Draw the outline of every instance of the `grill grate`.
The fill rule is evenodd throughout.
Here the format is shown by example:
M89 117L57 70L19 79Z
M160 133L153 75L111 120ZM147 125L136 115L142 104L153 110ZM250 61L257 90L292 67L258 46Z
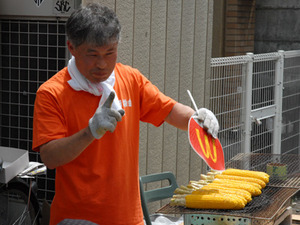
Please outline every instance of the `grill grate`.
M274 154L261 154L245 153L241 153L232 158L233 159L226 164L226 168L248 169L266 172L267 164L270 163L279 163L287 165L287 179L281 180L275 179L272 175L270 178L269 186L285 187L300 188L300 155L292 155L284 154L286 155Z
M287 155L265 154L242 153L237 155L230 161L226 164L226 168L248 169L266 172L266 167L268 163L279 163L287 165L287 178L284 180L278 180L271 176L270 181L262 191L262 195L253 198L251 202L247 204L245 208L241 210L212 210L190 209L179 206L171 206L168 204L157 211L158 213L169 214L200 214L221 215L248 218L259 220L272 220L281 210L285 209L287 204L293 195L295 195L300 189L300 167L299 163L300 157L299 155Z
M247 204L245 208L241 210L212 210L190 209L179 206L171 206L167 204L157 211L158 213L169 214L201 214L222 215L240 217L256 219L271 220L281 209L290 198L295 194L300 189L294 188L272 187L268 186L263 190L263 193L257 197L253 197L253 200Z

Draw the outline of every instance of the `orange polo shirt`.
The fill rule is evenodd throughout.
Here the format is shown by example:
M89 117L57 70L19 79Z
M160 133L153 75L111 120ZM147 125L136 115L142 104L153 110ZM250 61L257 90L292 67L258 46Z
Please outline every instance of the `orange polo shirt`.
M50 225L56 224L65 218L84 219L103 225L121 224L134 225L143 225L143 215L140 201L139 182L139 121L148 122L156 126L161 125L166 117L170 112L176 102L163 94L146 78L136 69L118 63L115 68L115 74L116 80L114 88L125 112L124 116L113 133L107 132L101 139L93 141L75 160L56 169L55 195L51 206ZM52 140L67 137L88 126L88 121L94 114L98 106L101 97L82 91L74 91L67 82L71 79L66 67L41 86L37 92L34 111L33 130L33 149L39 152L39 146Z

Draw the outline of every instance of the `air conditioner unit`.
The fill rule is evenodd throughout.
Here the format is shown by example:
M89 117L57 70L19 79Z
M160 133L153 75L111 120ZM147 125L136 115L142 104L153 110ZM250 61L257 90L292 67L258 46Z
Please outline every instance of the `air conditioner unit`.
M0 16L29 16L50 17L68 17L74 10L80 6L82 0L1 0L0 5Z
M31 149L32 127L32 122L35 94L40 85L56 73L67 65L70 55L66 45L67 38L65 32L65 23L72 12L80 6L82 0L0 0L0 144L4 146L30 150ZM38 190L39 198L51 201L55 192L54 189L54 180L55 174L48 173L46 178L38 178L38 184L44 188ZM29 159L35 161L39 158L38 154L29 150Z

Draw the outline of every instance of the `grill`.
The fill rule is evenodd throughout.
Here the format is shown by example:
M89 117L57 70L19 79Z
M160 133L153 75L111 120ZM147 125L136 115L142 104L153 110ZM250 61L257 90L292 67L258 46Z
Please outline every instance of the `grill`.
M214 223L226 220L226 224L271 224L283 213L287 210L291 203L291 197L297 193L300 189L300 155L287 155L265 154L241 153L236 156L226 164L226 168L248 169L266 172L267 164L272 163L287 165L286 177L282 180L277 179L276 177L271 176L268 184L262 191L262 195L253 198L251 202L247 204L245 208L241 210L212 210L190 209L178 206L171 206L168 204L159 209L157 213L170 214L182 214L189 218L188 221L194 221L186 224L205 224Z
M266 172L267 164L272 163L279 164L283 164L287 165L286 179L282 180L277 179L271 176L269 181L268 186L283 187L297 188L298 190L300 187L300 156L298 155L287 154L283 155L277 154L265 154L242 153L238 154L228 162L225 164L226 168L230 168L247 169Z

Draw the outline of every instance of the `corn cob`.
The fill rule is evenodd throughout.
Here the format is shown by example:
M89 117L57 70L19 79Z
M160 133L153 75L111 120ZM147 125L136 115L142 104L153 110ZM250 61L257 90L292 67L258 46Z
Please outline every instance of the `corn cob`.
M171 205L177 205L184 206L188 208L207 209L241 209L245 207L245 205L242 200L235 196L231 195L209 194L211 195L188 195L183 198L172 198L170 204Z
M191 189L195 189L194 188L190 188L186 186L182 185L181 184L180 188L185 190L190 191Z
M209 183L207 181L203 180L196 181L192 180L188 183L194 183L200 185L206 185Z
M176 195L173 195L172 198L177 199L185 198L185 196L189 195L187 194L180 194Z
M189 188L195 189L199 189L203 187L203 186L207 184L207 182L194 181L190 181L188 185L186 186Z
M265 188L266 184L265 182L259 179L251 177L246 177L230 175L217 174L219 175L215 175L215 178L219 179L223 179L238 180L249 182L251 182L259 184L262 187L260 188Z
M206 173L208 174L206 175L213 175L213 176L223 173L220 171L210 171Z
M257 196L261 194L261 189L258 187L256 185L259 185L255 183L255 185L253 183L246 182L233 180L219 179L215 179L213 183L217 183L222 185L224 184L235 185L239 185L241 188L242 189L248 188L250 190L248 190L251 194L253 196Z
M216 180L211 184L220 184L225 187L241 189L246 190L250 192L252 196L257 196L261 194L261 190L258 188L250 184L244 183L228 182L229 181L220 180ZM208 185L210 185L209 183Z
M250 202L252 199L250 192L247 191L242 189L228 188L224 187L220 185L211 184L206 186L205 186L200 190L216 190L220 191L220 193L224 191L225 192L242 196L243 197L248 201L246 202ZM192 194L197 191L199 191L197 190L193 192L192 193Z
M233 196L237 197L241 200L242 200L245 205L248 203L247 199L244 197L240 195L236 194L236 192L229 190L227 190L223 189L224 190L217 189L200 189L195 191L194 192L193 190L192 195L207 195L212 194L210 195L217 194L221 194L225 196L225 195L228 196Z
M257 183L251 182L239 180L223 179L215 179L214 181L222 183L225 182L233 183L244 184L250 184L257 188L261 190L263 188Z
M249 177L253 177L261 180L268 184L269 180L269 175L266 173L258 171L243 170L239 169L227 169L221 173L223 174L221 175L231 175L238 176Z
M177 188L174 190L174 194L190 194L196 189L187 189L180 187L181 188Z

